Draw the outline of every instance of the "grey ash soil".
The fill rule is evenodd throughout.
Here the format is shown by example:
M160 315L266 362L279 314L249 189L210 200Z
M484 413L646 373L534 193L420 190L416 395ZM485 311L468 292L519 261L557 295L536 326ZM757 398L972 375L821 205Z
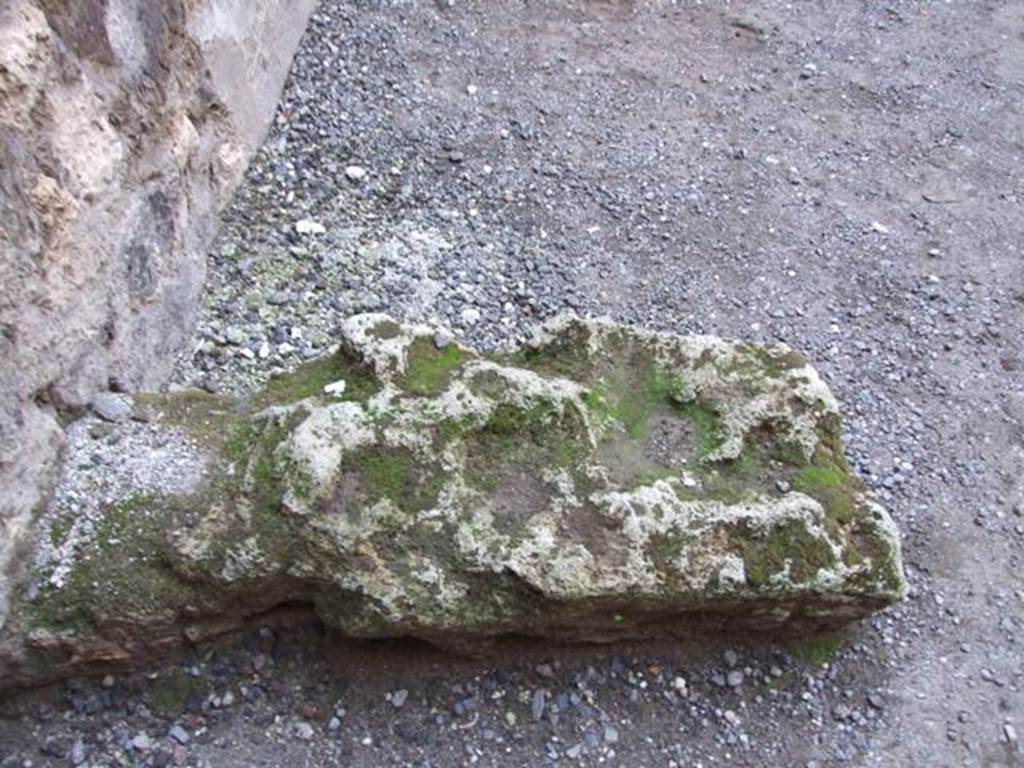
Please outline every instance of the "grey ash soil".
M1013 2L530 3L347 3L328 0L312 20L273 129L212 248L206 308L178 381L241 391L327 347L340 316L377 308L407 319L439 321L485 348L521 337L542 318L570 309L665 329L788 343L809 355L845 406L848 457L893 512L903 531L912 596L908 603L848 631L837 654L820 638L787 646L747 637L689 646L571 648L511 643L464 660L417 645L345 645L302 627L255 630L250 638L144 672L11 697L2 703L0 765L417 765L804 766L1022 766L1017 738L1024 735L1021 564L1024 551L1024 266L1024 4Z

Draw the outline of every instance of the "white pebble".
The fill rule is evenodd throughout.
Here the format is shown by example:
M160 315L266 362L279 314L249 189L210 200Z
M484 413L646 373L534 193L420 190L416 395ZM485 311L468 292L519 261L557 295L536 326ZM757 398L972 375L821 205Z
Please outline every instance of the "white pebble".
M345 392L346 386L346 380L339 380L328 384L323 387L324 394L331 396L339 396Z
M318 222L312 219L301 219L295 223L295 229L298 234L310 234L317 235L326 233L326 228Z

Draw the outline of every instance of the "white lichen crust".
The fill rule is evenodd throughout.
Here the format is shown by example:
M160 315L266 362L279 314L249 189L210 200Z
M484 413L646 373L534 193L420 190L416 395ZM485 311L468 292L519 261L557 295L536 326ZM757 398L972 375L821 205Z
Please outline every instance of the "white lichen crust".
M186 494L136 494L109 506L91 541L77 542L80 559L25 597L19 633L0 664L18 672L68 646L85 659L89 649L138 645L141 628L162 643L182 633L191 638L224 630L282 603L311 605L325 623L352 635L370 637L413 635L447 643L507 633L596 640L685 634L722 625L763 629L835 626L900 600L905 590L897 530L888 515L850 472L840 450L838 404L812 367L786 346L759 347L708 337L652 333L601 321L564 318L551 323L524 349L487 357L442 340L432 328L401 325L380 314L349 319L337 354L275 382L245 403L195 395L148 396L143 404L162 428L191 435L207 458L202 488Z

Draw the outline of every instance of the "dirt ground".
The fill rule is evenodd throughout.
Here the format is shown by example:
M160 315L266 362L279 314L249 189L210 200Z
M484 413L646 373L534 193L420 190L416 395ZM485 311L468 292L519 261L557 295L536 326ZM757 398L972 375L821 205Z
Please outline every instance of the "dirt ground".
M809 355L844 405L849 459L885 501L903 532L910 600L837 638L780 643L752 636L684 646L562 647L512 641L477 658L454 658L420 644L343 644L306 625L255 630L251 637L135 674L13 696L0 707L0 765L342 765L875 766L1019 766L1023 736L1024 372L1024 1L972 2L773 0L722 2L328 2L317 12L299 53L275 128L230 211L213 252L206 308L178 380L217 389L244 389L321 348L340 315L369 308L447 324L484 347L522 336L542 318L570 309L664 329L787 343ZM327 229L320 239L295 240L293 224L311 217ZM229 328L245 342L223 342Z

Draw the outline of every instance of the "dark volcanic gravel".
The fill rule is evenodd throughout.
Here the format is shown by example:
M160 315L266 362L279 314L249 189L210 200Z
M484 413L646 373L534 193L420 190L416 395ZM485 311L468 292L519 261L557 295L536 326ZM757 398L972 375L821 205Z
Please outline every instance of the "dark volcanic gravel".
M1024 539L1024 8L1020 2L833 1L643 2L325 2L307 32L275 123L211 250L207 300L193 346L177 381L225 391L243 390L330 347L339 317L369 309L444 324L474 344L490 347L521 338L540 320L569 309L676 331L786 342L810 355L845 406L849 458L889 506L904 532L911 600L831 642L815 638L781 646L746 637L699 645L580 648L508 643L461 660L413 643L344 645L302 625L253 630L252 637L143 673L13 697L0 706L0 765L538 766L552 764L622 766L1018 766L1024 725L1021 570Z

